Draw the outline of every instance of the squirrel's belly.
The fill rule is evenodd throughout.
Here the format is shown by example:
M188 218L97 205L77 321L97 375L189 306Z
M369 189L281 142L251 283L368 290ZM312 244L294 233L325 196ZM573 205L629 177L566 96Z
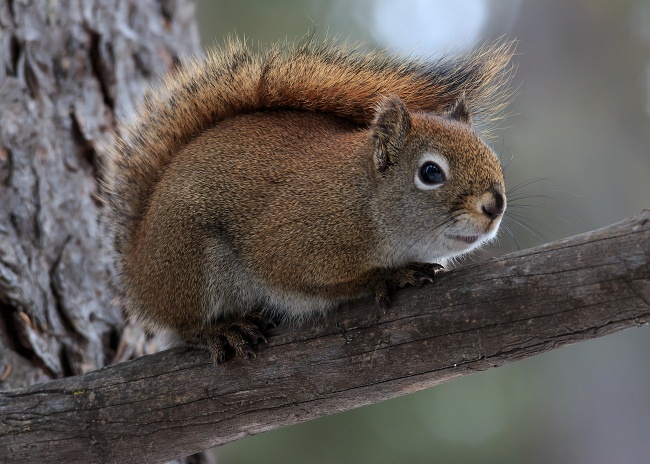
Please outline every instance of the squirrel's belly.
M223 276L215 276L215 281L219 280L221 289L213 291L206 295L210 319L216 320L228 314L244 314L251 311L262 311L281 318L299 319L323 313L336 307L350 298L334 298L322 295L310 295L297 292L282 290L277 290L259 281L249 275L243 275L236 272ZM230 280L230 285L224 286L224 280Z
M321 314L340 305L344 301L341 301L326 297L285 292L278 292L267 294L267 310L278 315L298 319L311 316L312 315Z
M284 288L278 288L244 267L241 261L233 251L224 243L219 240L213 240L217 242L211 248L210 264L205 277L206 285L203 299L204 305L208 310L206 315L208 319L215 320L229 314L233 315L242 314L252 311L263 311L284 318L297 319L322 313L336 307L358 295L336 296L310 292L309 294L294 289Z

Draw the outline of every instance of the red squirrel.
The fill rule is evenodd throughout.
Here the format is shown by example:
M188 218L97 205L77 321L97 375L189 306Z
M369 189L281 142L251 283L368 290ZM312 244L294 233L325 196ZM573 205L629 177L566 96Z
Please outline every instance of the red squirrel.
M223 48L211 50L204 59L193 60L150 90L132 119L123 123L109 153L105 185L114 235L119 284L127 300L127 311L151 329L173 331L187 344L208 349L214 362L222 362L230 352L245 357L253 353L251 345L263 338L267 316L301 318L336 308L338 304L371 295L385 302L390 288L429 281L439 265L494 239L507 204L502 170L495 154L481 138L474 122L496 119L506 104L512 42L501 42L463 55L430 61L387 56L382 52L360 53L329 42L274 46L263 52L252 52L245 44L234 39Z

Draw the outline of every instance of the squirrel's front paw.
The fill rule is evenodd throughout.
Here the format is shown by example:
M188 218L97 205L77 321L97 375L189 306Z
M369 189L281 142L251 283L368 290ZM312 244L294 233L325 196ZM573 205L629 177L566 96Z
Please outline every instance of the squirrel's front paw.
M268 316L258 313L252 313L240 318L223 321L216 321L207 327L194 337L186 341L188 345L209 349L212 362L216 364L223 364L231 352L244 359L256 356L252 345L256 345L261 341L266 343L266 338L264 334L268 328L276 326L273 320Z
M420 286L427 282L433 282L436 272L444 268L441 264L424 263L411 263L403 267L395 270L389 275L388 284L396 288L400 288L408 286Z
M390 290L401 288L408 286L420 286L427 282L432 282L436 273L444 267L440 264L424 263L411 263L403 267L390 271L385 281L380 282L375 289L375 296L376 300L380 306L385 307L390 303Z

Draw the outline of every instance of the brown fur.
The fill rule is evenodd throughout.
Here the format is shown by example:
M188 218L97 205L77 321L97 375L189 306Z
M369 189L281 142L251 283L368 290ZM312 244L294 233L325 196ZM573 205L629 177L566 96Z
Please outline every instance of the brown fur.
M472 230L494 227L481 210L483 204L493 208L498 195L504 196L502 173L495 157L470 126L470 120L491 121L506 104L507 65L513 48L507 41L455 59L445 57L433 62L392 58L380 53L360 54L330 43L275 47L256 55L234 40L225 49L211 51L205 60L195 60L148 93L134 120L119 127L122 135L110 150L106 184L114 224L118 269L131 312L153 327L172 329L194 344L207 327L226 316L264 309L298 317L374 291L381 292L385 281L410 262L424 245L447 247L438 237L425 234L445 224L453 229L466 220ZM437 152L447 160L451 174L443 189L418 191L412 182L423 153ZM406 276L413 281L414 270Z

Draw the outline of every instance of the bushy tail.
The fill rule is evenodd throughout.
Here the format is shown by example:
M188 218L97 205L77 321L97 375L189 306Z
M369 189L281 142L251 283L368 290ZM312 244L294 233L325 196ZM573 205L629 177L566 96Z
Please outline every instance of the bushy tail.
M219 121L234 115L265 109L294 109L331 113L364 125L371 123L377 103L383 96L394 94L400 97L412 111L444 112L463 92L476 122L491 123L499 119L510 95L507 88L510 72L509 62L514 50L513 42L501 41L460 56L443 56L434 60L426 60L390 57L381 52L366 54L332 42L316 43L312 40L296 45L277 45L265 52L251 52L242 41L232 40L223 48L209 51L206 58L194 59L150 90L132 120L120 126L120 136L110 149L105 177L109 205L112 210L117 254L133 243L139 221L143 216L150 195L166 165L178 150L194 136Z

